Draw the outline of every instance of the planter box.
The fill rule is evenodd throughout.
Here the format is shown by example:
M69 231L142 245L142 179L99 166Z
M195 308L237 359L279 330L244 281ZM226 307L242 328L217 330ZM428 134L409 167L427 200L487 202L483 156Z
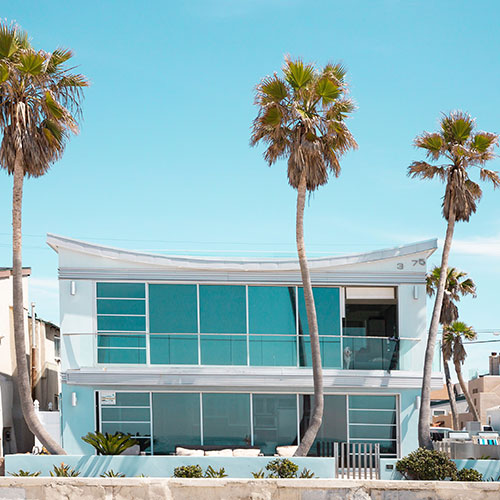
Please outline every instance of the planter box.
M201 457L161 456L128 456L124 455L114 456L80 455L38 455L16 454L5 456L5 474L16 472L21 469L32 472L41 471L41 476L48 477L55 464L59 466L62 462L80 472L81 477L98 477L105 472L111 469L116 473L120 472L129 477L144 475L150 477L172 477L174 468L181 466L194 465L200 465L204 471L209 465L217 470L223 467L229 478L253 478L252 473L264 469L267 464L277 457ZM291 460L299 466L299 472L306 468L313 472L316 478L335 478L335 458L292 457Z

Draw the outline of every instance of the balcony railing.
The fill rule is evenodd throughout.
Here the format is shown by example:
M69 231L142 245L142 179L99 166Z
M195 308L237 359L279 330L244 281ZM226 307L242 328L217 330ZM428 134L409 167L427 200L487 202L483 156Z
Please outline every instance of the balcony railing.
M86 335L93 338L88 348L94 351L94 364L161 365L208 365L306 367L312 367L310 343L309 335L263 334L235 334L231 333L217 334L156 334L137 332L100 332L91 334L77 333L64 333L65 337ZM409 338L381 337L354 335L321 335L319 339L323 368L328 369L359 370L411 370L411 350L421 339ZM79 342L79 350L84 346ZM65 342L66 349L70 346Z

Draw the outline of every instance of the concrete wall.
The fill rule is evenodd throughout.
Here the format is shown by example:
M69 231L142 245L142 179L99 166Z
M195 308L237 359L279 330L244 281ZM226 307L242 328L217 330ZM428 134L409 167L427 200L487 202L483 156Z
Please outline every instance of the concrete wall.
M82 500L221 500L400 500L430 499L435 500L499 500L499 483L412 482L390 481L372 481L296 479L266 480L210 479L157 479L129 478L116 479L108 478L99 479L61 478L0 478L0 500L64 500L75 498Z
M5 460L5 470L7 474L23 470L33 472L40 471L42 476L48 477L54 466L63 463L80 472L82 477L97 477L110 470L124 474L128 477L136 477L142 474L149 477L172 477L176 467L194 465L200 465L204 471L211 465L216 471L223 467L228 477L235 478L252 478L252 472L258 472L266 466L275 457L208 457L150 456L125 456L69 455L63 456L41 455L8 455ZM292 461L299 466L299 472L306 468L313 472L317 478L335 478L335 462L334 458L294 457Z

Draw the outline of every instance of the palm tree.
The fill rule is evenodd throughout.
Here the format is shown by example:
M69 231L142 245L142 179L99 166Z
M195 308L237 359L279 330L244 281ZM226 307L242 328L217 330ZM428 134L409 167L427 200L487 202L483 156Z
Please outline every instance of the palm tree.
M458 319L458 309L456 303L460 300L460 296L471 295L476 298L476 286L473 280L467 277L467 273L460 271L453 267L449 267L447 273L445 285L445 291L440 318L440 324L446 326L451 324ZM448 361L445 356L444 345L444 330L442 347L443 365L446 385L450 403L452 418L452 426L455 430L459 428L457 405L449 368ZM426 277L427 294L432 297L437 288L440 276L440 268L436 266L432 270Z
M432 448L430 436L430 387L433 359L444 294L446 274L455 225L456 221L469 221L470 216L476 211L477 204L482 194L480 186L469 177L470 170L475 167L479 170L480 180L492 182L495 188L500 186L500 178L497 172L484 168L485 164L495 156L493 149L498 143L498 135L487 132L475 131L475 120L467 114L460 111L455 111L442 117L439 132L431 133L425 132L415 138L415 146L425 150L428 159L435 161L443 160L444 164L432 165L425 161L415 161L409 167L408 175L425 179L438 178L446 184L442 207L447 226L440 268L441 272L436 291L436 298L430 325L424 363L418 431L419 437L419 446L427 448Z
M471 325L470 326L460 321L456 321L449 325L444 326L443 345L443 356L448 362L453 356L453 361L458 380L468 404L470 412L471 412L475 421L480 421L479 415L471 398L466 384L462 376L461 366L467 356L463 343L463 339L469 340L473 340L478 336Z
M306 456L321 425L323 413L323 384L317 319L304 242L303 225L304 206L307 192L311 193L328 182L330 172L337 177L340 173L340 157L349 150L358 147L344 121L355 109L354 102L347 97L346 69L340 64L328 64L319 71L311 64L305 64L299 59L293 60L286 56L281 78L276 74L266 77L257 85L255 102L259 109L258 114L253 123L251 146L263 142L267 147L264 153L264 158L270 166L280 159L288 159L288 182L297 192L296 223L296 241L303 286L311 344L314 391L314 407L309 425L296 452L296 456Z
M89 84L83 75L72 73L65 65L73 55L71 51L59 48L50 53L35 50L28 41L27 35L15 25L2 22L0 26L0 130L3 135L0 147L0 166L13 176L13 205L12 214L13 236L13 305L14 331L19 393L23 415L29 429L51 453L65 454L64 450L50 437L34 412L26 357L22 281L22 233L21 226L23 185L24 177L38 177L44 175L53 163L62 156L69 133L78 131L75 115L80 112L79 104L82 97L82 88Z

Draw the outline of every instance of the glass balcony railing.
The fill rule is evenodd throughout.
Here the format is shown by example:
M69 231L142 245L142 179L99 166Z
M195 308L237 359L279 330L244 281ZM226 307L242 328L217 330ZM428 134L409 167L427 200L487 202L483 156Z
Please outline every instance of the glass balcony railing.
M73 345L70 337L84 335L89 337L88 348L97 347L94 357L94 364L147 365L203 365L299 367L312 367L312 360L309 335L259 334L156 334L145 333L140 335L134 333L114 332L113 334L97 333L97 342L91 338L96 334L65 334L65 354L76 361L81 357L86 361L79 366L88 366L90 350L81 348L82 344L78 342L79 350L70 355ZM350 331L351 335L320 335L320 349L323 369L361 370L419 370L415 365L412 350L418 343L419 339L352 335L359 332ZM436 349L435 366L434 371L439 371L440 365L439 349Z

